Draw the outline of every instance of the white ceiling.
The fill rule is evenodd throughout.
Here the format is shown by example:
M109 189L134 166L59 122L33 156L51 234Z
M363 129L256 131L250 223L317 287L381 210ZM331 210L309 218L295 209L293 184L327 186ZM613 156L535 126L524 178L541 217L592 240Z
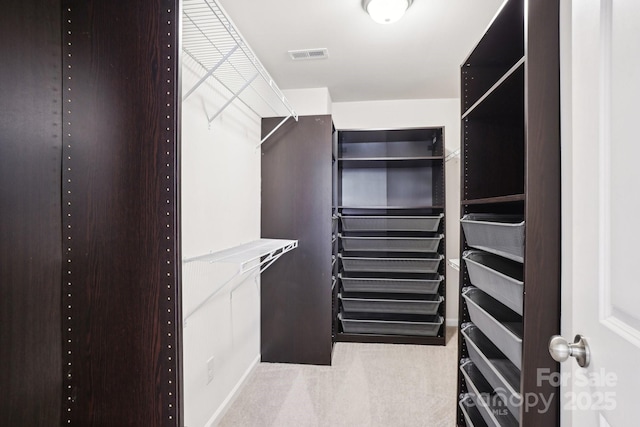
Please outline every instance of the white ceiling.
M376 24L362 9L360 0L218 0L233 22L281 89L329 87L333 102L399 99L458 98L460 92L459 67L481 36L504 0L416 0L399 22L388 25ZM286 51L310 48L328 48L330 58L319 60L292 61Z

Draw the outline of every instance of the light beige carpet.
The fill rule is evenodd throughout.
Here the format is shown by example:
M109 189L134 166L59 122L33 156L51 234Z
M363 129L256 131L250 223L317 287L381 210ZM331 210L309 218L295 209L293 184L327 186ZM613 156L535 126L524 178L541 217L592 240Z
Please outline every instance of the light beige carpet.
M455 427L457 380L457 338L454 327L448 330L449 339L446 347L402 345L346 343L336 343L334 350L332 367L285 364L261 363L253 373L240 393L219 424L224 427L332 427L336 426L355 427Z

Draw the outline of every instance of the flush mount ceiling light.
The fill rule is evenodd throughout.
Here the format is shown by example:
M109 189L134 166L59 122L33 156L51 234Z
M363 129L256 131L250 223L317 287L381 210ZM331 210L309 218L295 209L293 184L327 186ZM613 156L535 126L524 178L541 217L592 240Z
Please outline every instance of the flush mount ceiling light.
M383 24L389 24L397 21L401 18L414 0L363 0L362 5L364 9L374 21Z

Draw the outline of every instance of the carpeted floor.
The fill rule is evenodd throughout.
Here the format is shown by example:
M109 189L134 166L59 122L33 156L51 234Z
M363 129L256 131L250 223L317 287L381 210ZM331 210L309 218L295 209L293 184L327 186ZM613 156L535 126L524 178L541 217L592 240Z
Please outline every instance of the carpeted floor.
M403 345L337 343L334 350L332 367L262 363L255 370L238 397L220 422L219 426L228 427L332 427L336 426L361 427L455 427L457 380L457 339L455 328L449 328L448 333L449 339L447 347Z

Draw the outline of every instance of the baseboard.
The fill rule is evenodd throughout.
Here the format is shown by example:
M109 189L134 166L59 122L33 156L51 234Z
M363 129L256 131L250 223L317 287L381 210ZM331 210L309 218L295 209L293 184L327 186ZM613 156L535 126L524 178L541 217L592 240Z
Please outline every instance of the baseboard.
M455 318L447 318L446 321L446 326L453 326L457 327L459 323L459 319Z
M258 355L250 365L232 390L213 415L205 425L205 427L214 427L220 422L228 410L240 394L240 392L245 385L247 380L259 364L261 359L261 355Z

